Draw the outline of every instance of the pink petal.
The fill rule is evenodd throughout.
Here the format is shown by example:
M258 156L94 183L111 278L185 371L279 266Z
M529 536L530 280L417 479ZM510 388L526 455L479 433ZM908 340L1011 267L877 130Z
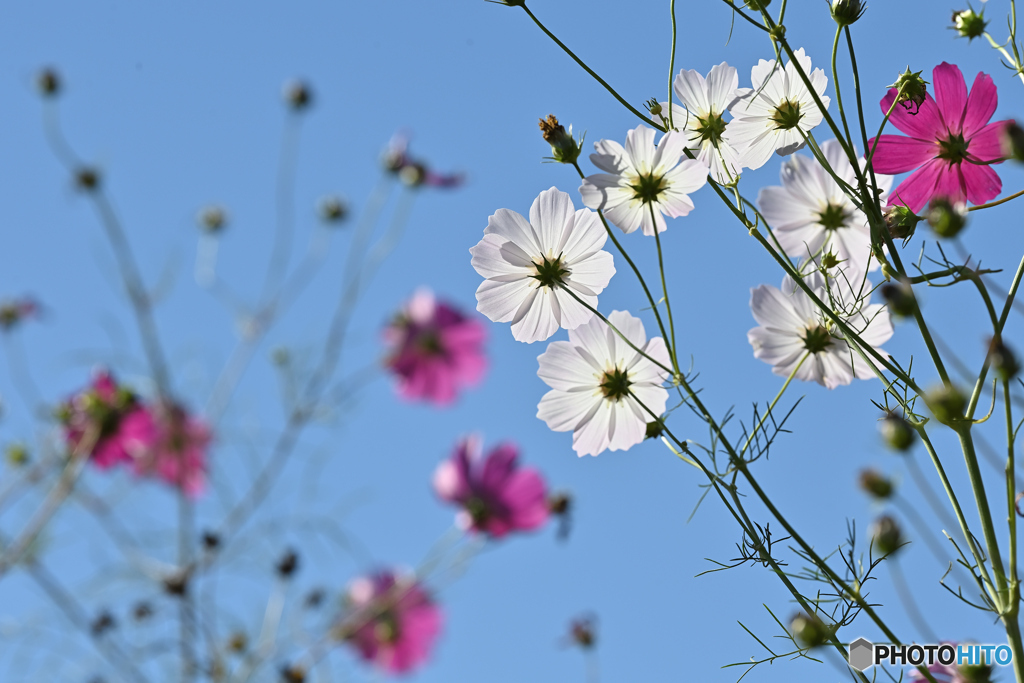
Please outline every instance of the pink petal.
M546 489L543 479L537 471L532 469L524 469L514 474L510 479L504 493L504 500L509 509L512 524L516 529L525 530L534 529L544 524L549 514Z
M972 158L981 161L991 161L1003 158L1004 154L1002 143L1002 137L1005 127L1010 124L1010 119L991 123L983 127L968 139L968 150Z
M1002 187L1001 180L992 167L987 165L975 165L966 161L961 164L961 171L966 189L966 199L974 204L982 204L996 198L1000 192Z
M998 102L997 89L991 77L983 73L978 73L975 79L968 99L962 128L964 137L969 139L978 131L985 127L995 112Z
M518 449L514 444L506 443L496 447L489 453L483 466L479 484L483 490L499 494L504 489L509 478L515 470L518 453Z
M897 135L881 135L871 161L876 172L886 174L894 174L906 172L914 169L935 157L939 149L938 145L933 141L929 141ZM873 138L869 143L869 148L875 144Z
M945 170L940 172L937 184L935 190L934 197L945 197L954 203L966 201L966 189L962 169L962 164L953 164L947 166Z
M936 187L940 180L940 176L948 171L948 161L936 158L926 163L899 185L890 195L888 205L905 205L912 211L917 213L928 204L935 195Z
M956 133L961 131L968 97L965 79L957 66L943 62L933 70L933 85L940 114L946 126L951 132Z
M930 140L936 140L944 136L946 129L939 112L938 107L930 94L926 94L926 101L919 106L909 110L902 103L895 106L888 120L899 130L915 138ZM891 88L880 103L883 114L887 113L892 105L898 92L896 88Z

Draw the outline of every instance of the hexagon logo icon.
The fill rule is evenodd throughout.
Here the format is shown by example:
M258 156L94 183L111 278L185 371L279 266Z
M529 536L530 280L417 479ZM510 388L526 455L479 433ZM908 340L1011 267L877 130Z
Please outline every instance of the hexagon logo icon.
M849 644L848 657L849 666L859 671L863 671L874 665L874 647L872 643L863 638L859 638Z

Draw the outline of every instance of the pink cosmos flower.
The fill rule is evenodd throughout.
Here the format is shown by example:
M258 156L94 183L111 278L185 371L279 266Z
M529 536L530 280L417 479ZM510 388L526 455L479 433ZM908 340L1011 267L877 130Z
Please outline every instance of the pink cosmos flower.
M902 204L917 213L934 198L944 196L955 202L969 201L977 205L992 200L1001 192L1001 180L989 164L1001 161L1003 157L1001 138L1003 131L1010 121L989 122L997 106L997 90L990 76L979 72L969 94L963 75L957 66L943 62L933 70L935 98L929 93L915 113L897 104L889 120L907 136L881 135L873 159L874 170L888 175L916 170L890 194L889 205ZM893 87L881 101L882 112L888 112L898 92Z
M132 462L137 454L149 447L152 437L148 430L140 428L140 424L149 418L149 411L140 404L130 389L117 384L111 373L105 370L98 370L95 375L91 386L67 400L58 410L58 417L64 427L65 437L69 450L78 449L83 438L96 439L90 454L92 462L102 469L108 469L121 462ZM97 436L90 436L98 430Z
M492 449L485 459L481 460L481 438L469 437L459 443L450 459L441 463L435 472L434 487L439 498L463 507L456 519L462 528L485 533L494 538L499 538L513 531L524 531L537 528L545 522L549 513L545 484L540 474L534 469L517 469L518 448L512 444L502 444Z
M354 580L349 586L346 597L352 610L340 627L342 634L356 649L363 659L388 672L405 673L426 661L441 628L442 614L428 593L414 577L400 575L389 569Z
M927 667L927 669L938 683L973 683L991 680L991 665L966 665L962 668L955 664L945 665L937 662ZM910 671L909 683L922 683L927 680L916 668ZM956 647L957 643L942 643L952 645Z
M134 471L141 476L155 476L180 489L187 495L194 498L201 494L205 487L207 463L206 451L211 440L210 428L201 420L190 414L180 405L171 403L166 405L159 405L151 409L136 411L125 417L122 428L133 434L143 436L147 447L136 453L133 462Z
M399 378L398 391L403 398L424 400L440 405L449 404L454 400L458 389L477 384L485 372L487 364L482 348L486 330L479 321L468 317L448 304L437 301L430 289L420 288L385 331L385 340L391 349L385 365Z

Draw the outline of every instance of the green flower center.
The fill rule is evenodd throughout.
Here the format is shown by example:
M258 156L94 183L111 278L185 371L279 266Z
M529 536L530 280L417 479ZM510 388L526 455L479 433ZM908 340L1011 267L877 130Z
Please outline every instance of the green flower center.
M617 401L629 394L629 386L633 383L629 380L627 372L616 367L613 370L605 372L600 383L600 388L605 398L612 401Z
M802 338L804 342L804 348L811 353L820 353L829 347L832 343L832 338L828 331L818 323L817 325L807 328L805 334Z
M629 185L634 191L634 199L639 200L645 204L656 202L659 194L666 188L663 176L657 176L654 173L636 176L635 184Z
M846 226L847 213L843 206L831 203L829 203L824 210L819 214L818 223L828 231L832 231Z
M698 122L696 129L698 135L701 143L708 141L717 149L726 128L726 123L720 114L709 113L707 118L696 117Z
M959 163L965 159L968 155L968 144L964 139L962 134L951 135L948 138L939 142L940 150L937 157L947 160L952 164Z
M489 516L489 511L483 500L476 496L472 496L463 504L466 511L477 525L483 524Z
M443 347L439 336L437 332L433 330L425 330L419 334L416 340L416 348L422 353L426 355L440 355L443 351Z
M384 643L392 644L397 641L399 634L398 622L394 614L391 610L385 610L378 618L374 628L374 633L378 640Z
M535 263L536 274L533 276L542 286L549 287L554 287L564 282L564 276L568 275L569 271L563 264L560 256L553 259L546 257L539 263Z
M788 130L796 127L803 116L801 112L799 103L786 100L779 104L771 118L772 121L776 124L776 128L780 130Z

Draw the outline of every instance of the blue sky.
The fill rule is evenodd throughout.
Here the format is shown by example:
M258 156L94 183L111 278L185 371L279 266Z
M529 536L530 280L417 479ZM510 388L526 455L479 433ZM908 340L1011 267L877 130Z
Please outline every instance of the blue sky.
M405 237L358 307L344 367L352 371L378 357L381 326L420 284L471 311L478 280L467 254L498 207L526 213L536 194L554 185L579 197L573 169L540 161L547 153L536 119L552 112L589 140L621 139L637 122L517 10L476 0L443 3L184 3L171 5L40 2L8 8L0 25L0 87L5 125L0 127L1 297L33 293L47 312L15 340L43 400L54 403L84 383L93 364L108 363L137 385L145 383L140 346L95 215L46 146L33 77L41 66L54 65L68 84L59 104L66 132L80 156L101 168L149 283L168 282L157 315L182 398L199 409L236 339L234 314L194 283L195 213L209 202L226 206L231 222L220 244L219 272L247 301L255 300L272 246L278 157L287 114L279 98L283 82L299 76L312 84L315 100L302 122L295 190L298 255L317 227L315 203L326 192L343 192L358 214L377 181L379 152L397 130L413 131L413 151L441 170L464 170L469 182L457 191L418 194ZM570 541L558 543L552 529L490 548L440 593L447 624L433 662L414 681L585 680L584 657L559 644L570 618L587 611L599 616L600 680L736 680L738 672L718 667L764 653L736 622L741 621L766 641L778 633L762 602L785 620L796 610L781 586L765 569L745 568L694 578L715 560L732 559L739 533L712 499L686 522L701 493L699 476L656 443L584 460L574 456L569 435L552 433L534 415L545 385L534 375L543 344L520 345L505 326L488 324L491 370L482 386L445 411L397 400L386 377L370 385L354 404L311 427L235 561L224 624L255 628L262 617L273 559L288 544L304 553L293 596L314 585L336 590L375 563L416 565L451 525L452 512L433 499L428 478L460 435L480 431L489 443L512 438L555 488L571 490L577 503ZM747 340L749 288L782 279L776 268L706 189L696 194L693 215L674 221L664 239L682 356L691 356L709 406L749 422L751 403L772 398L782 382L753 357ZM855 488L856 472L872 464L901 479L908 504L929 516L903 462L883 449L876 432L878 382L861 381L830 393L817 385L793 386L785 402L806 396L769 462L757 466L762 483L823 553L845 538L847 520L856 520L860 542L878 512ZM269 351L287 346L300 364L314 358L341 280L351 222L334 235L331 253L313 286L263 343L223 425L213 456L230 488L239 489L284 423L280 389ZM900 71L957 62L970 82L980 69L993 75L1002 95L996 119L1020 115L1021 87L984 43L953 39L946 5L909 1L872 5L854 31L870 127L880 122L877 102ZM532 3L532 10L633 105L667 96L669 34L667 3ZM122 613L153 588L135 572L109 572L114 557L79 506L71 505L51 532L47 561L91 606ZM706 71L723 60L737 67L744 86L753 63L773 55L764 35L738 22L732 33L725 3L680 3L676 67ZM942 639L995 639L989 618L954 601L937 583L944 569L916 542L899 561L927 618ZM173 500L164 489L107 476L89 476L87 486L110 495L162 560L172 561ZM971 291L961 287L924 292L925 315L972 369L983 359L984 318ZM989 267L1013 270L1024 245L1012 203L979 217L962 242ZM787 21L789 39L825 67L834 27L821 0L790 0ZM29 440L46 426L33 419L9 368L2 368L0 441ZM0 582L6 620L38 615L61 624L23 575ZM750 681L841 680L841 667L783 662L751 672ZM621 267L600 305L646 315L641 291ZM873 593L896 632L924 640L902 613L884 566ZM311 540L314 516L332 519L357 549L348 553ZM339 680L373 680L372 674L342 652L330 660ZM923 351L909 328L900 327L886 349L904 359ZM778 158L743 179L746 195L777 182ZM624 242L648 273L654 267L653 246L635 234ZM941 442L961 496L969 492L954 445ZM674 429L688 438L703 439L702 425L681 412ZM213 525L224 511L213 494L200 504L200 519ZM1024 184L1019 168L999 167L1008 193ZM299 531L280 533L272 523L296 515L307 521ZM73 656L84 680L95 660L77 645ZM997 36L1008 2L988 2ZM919 380L931 385L937 378L921 357ZM912 260L929 234L924 230L905 251ZM849 637L877 635L865 620ZM998 491L999 475L988 467L990 491Z

